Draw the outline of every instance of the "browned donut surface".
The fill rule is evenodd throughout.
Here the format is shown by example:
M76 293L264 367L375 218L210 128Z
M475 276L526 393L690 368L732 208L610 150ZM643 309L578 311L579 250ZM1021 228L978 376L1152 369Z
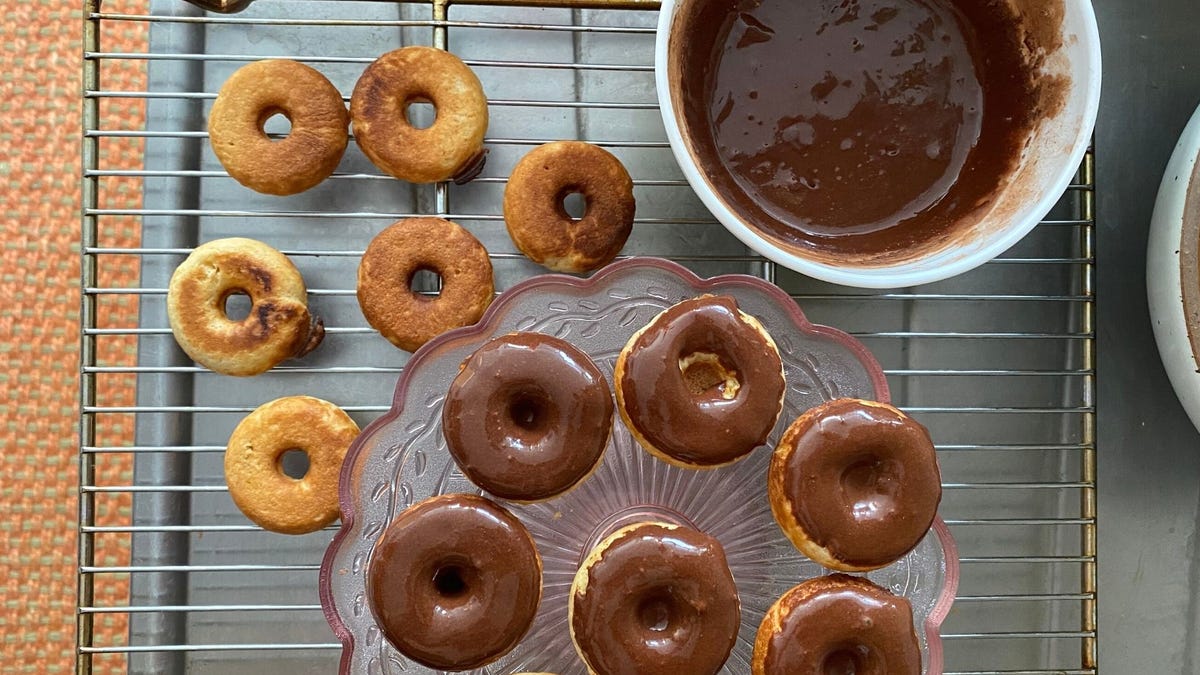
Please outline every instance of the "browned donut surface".
M910 603L863 578L835 574L808 580L788 591L768 610L757 632L752 663L752 675L827 675L831 673L852 673L856 675L920 675L921 657Z
M826 567L846 571L868 571L892 563L911 551L926 535L936 515L941 495L940 473L933 443L925 427L888 404L852 399L835 399L809 410L789 426L773 455L768 475L768 493L775 520L801 552Z
M318 530L333 522L339 515L338 490L340 473L347 450L359 432L357 425L346 413L332 403L308 396L293 396L275 400L259 407L240 422L229 439L224 459L225 474L231 498L249 519L267 530L288 534L302 534ZM302 478L293 478L282 472L282 457L288 450L301 450L308 456L309 468Z
M478 76L457 57L445 51L423 46L410 46L386 53L369 65L358 81L352 94L350 109L356 141L366 156L378 167L394 177L416 183L428 183L457 178L468 180L482 168L484 136L488 125L487 102ZM435 121L425 130L413 126L406 117L407 106L416 102L429 102L435 107Z
M479 668L497 659L515 647L533 623L542 593L541 559L529 532L511 513L488 499L470 494L451 494L432 497L403 510L386 529L371 553L367 576L367 594L370 607L384 636L405 656L437 670L459 671Z
M692 528L648 522L623 527L600 543L581 565L571 585L568 619L572 640L590 672L600 675L713 675L721 670L737 638L741 618L738 594L722 545L714 538Z
M265 372L285 359L301 356L316 347L324 336L323 325L308 312L305 286L299 272L286 256L264 243L246 238L226 238L212 241L197 247L171 276L167 296L168 319L177 343L195 361L217 372L229 375L248 376ZM231 295L247 295L252 303L247 316L239 320L230 319L226 312L226 302Z
M735 462L766 442L781 412L785 388L782 363L775 343L756 319L740 311L734 298L726 296L703 296L681 302L659 314L643 329L634 334L622 350L615 367L614 384L621 416L640 445L659 458L683 468L715 468Z
M614 406L607 379L585 353L564 340L532 331L504 335L483 345L467 359L449 389L443 409L443 430L449 451L458 466L470 480L498 498L526 502L549 499L566 492L584 480L598 466L610 436Z
M504 215L509 234L519 249L532 260L554 271L577 273L591 271L610 262L620 251L631 232L635 210L632 180L620 161L602 148L580 141L559 141L540 146L526 155L514 168L504 193ZM582 194L586 204L585 214L578 220L572 218L565 209L564 200L573 193Z
M335 171L348 143L349 116L340 93L321 73L306 65L288 60L266 60L249 64L236 71L221 88L210 112L208 124L211 146L218 159L233 178L243 185L259 192L276 195L296 194L317 185ZM291 123L291 129L283 139L273 140L262 129L267 120L277 114L283 114Z
M414 351L434 337L449 330L477 322L493 299L494 292L492 268L486 248L464 228L450 221L433 217L419 217L398 221L381 232L369 244L358 269L357 298L366 320L392 343L404 350ZM419 271L434 272L442 278L442 289L438 295L430 297L414 292L410 283Z

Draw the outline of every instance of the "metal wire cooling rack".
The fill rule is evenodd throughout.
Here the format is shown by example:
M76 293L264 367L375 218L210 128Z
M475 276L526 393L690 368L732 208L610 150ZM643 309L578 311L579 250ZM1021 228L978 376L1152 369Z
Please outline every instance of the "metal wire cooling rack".
M364 425L385 409L405 357L370 330L358 311L353 289L357 258L373 234L403 214L448 215L476 233L492 253L500 289L539 271L515 252L503 229L499 200L509 168L530 146L560 138L583 138L608 147L626 163L635 179L639 218L625 253L671 257L705 275L742 271L771 279L792 293L813 320L845 328L863 340L885 366L897 401L931 428L938 442L946 489L942 512L959 542L962 561L960 596L944 628L948 673L1095 673L1096 665L1094 278L1094 189L1091 153L1055 212L1017 247L971 274L926 287L867 293L802 279L751 254L712 220L687 188L665 142L653 94L652 53L656 3L647 1L489 0L467 4L260 0L238 15L205 14L180 0L152 0L149 13L121 13L85 1L82 373L78 673L89 673L100 660L126 658L130 672L323 673L334 669L339 648L326 626L317 599L317 568L330 531L292 538L260 531L236 512L222 480L221 455L230 430L246 412L274 397L305 392L338 402ZM243 63L268 56L300 59L323 71L345 94L372 58L406 43L450 47L477 70L491 99L490 158L482 178L466 186L410 186L382 176L352 145L336 176L307 194L285 199L255 195L229 180L206 146L206 111L222 81ZM260 238L290 254L305 275L314 309L328 321L327 343L307 358L248 381L219 376L184 360L174 345L162 307L169 273L197 242L235 234ZM147 124L135 128L101 127L100 106L126 99L145 104ZM131 170L106 165L101 151L131 137L144 145L144 167ZM106 75L129 61L147 67L145 91L114 89ZM110 37L136 26L149 27L148 52L109 52ZM138 286L116 286L105 273L132 260L141 267ZM140 304L138 325L119 325L106 308L121 300ZM134 440L110 442L97 431L133 419ZM100 640L97 625L127 618L129 631L116 640ZM116 564L95 554L125 541L132 547L129 564ZM131 246L114 225L134 218L141 243ZM113 347L137 342L136 366ZM109 469L133 458L132 479ZM125 188L133 178L140 204L131 208ZM136 403L120 397L136 377ZM131 500L131 510L104 508L119 499Z

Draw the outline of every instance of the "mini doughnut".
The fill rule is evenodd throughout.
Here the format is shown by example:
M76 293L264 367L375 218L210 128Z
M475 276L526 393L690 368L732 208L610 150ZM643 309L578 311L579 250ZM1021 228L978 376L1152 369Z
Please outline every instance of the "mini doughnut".
M224 457L225 475L231 497L240 510L252 521L267 530L287 534L302 534L317 531L335 521L339 514L338 486L343 461L349 447L359 433L359 428L347 414L332 403L308 396L292 396L275 400L258 407L238 424L229 440ZM288 450L301 450L308 456L309 468L305 476L296 480L282 471L282 457Z
M808 410L789 426L774 452L768 472L768 494L773 515L785 534L801 552L827 568L853 572L868 571L888 565L911 551L926 535L936 515L942 493L935 448L925 427L886 403L838 398Z
M275 195L291 195L307 190L326 179L339 164L348 142L349 117L341 94L321 73L306 65L291 60L266 60L249 64L237 70L222 86L210 112L208 126L211 146L218 159L233 178L243 185L258 192ZM264 133L264 123L275 114L282 114L291 122L291 129L284 139L273 140Z
M479 668L503 656L516 646L533 623L542 594L542 569L540 556L528 531L510 512L485 498L465 493L431 497L405 509L393 520L376 543L368 562L367 589L368 603L384 636L405 656L433 669L455 671Z
M512 172L504 193L504 217L509 234L516 245L530 259L554 271L578 273L594 270L612 261L624 245L632 229L635 207L632 179L618 159L602 148L580 141L559 141L540 146L521 159ZM573 192L583 194L587 208L581 219L575 220L565 210L564 199Z
M458 57L445 51L423 46L409 46L386 53L367 67L354 88L350 109L356 141L366 156L380 169L397 178L415 183L429 183L452 179L465 183L482 171L485 155L482 142L488 125L487 101L478 77ZM436 117L431 127L420 129L409 124L406 115L407 107L414 102L426 102L434 105Z
M587 557L574 577L569 596L568 622L573 643L591 673L599 675L712 675L721 670L735 643L740 625L740 599L722 547L717 540L692 528L649 522L623 527L602 541Z
M614 378L619 411L631 433L645 449L663 461L685 468L715 468L736 462L766 441L781 412L785 390L782 362L774 341L755 318L740 311L733 297L704 296L679 303L663 312L631 337L617 359Z
M477 322L494 297L492 266L486 248L466 230L453 222L433 217L419 217L398 221L382 231L368 245L358 269L357 298L366 320L387 339L400 348L412 352L440 333ZM441 277L442 289L436 297L428 297L412 291L411 281L419 271L432 271Z
M857 675L921 675L921 655L914 627L912 608L907 599L896 596L866 579L838 574L808 580L788 591L768 610L756 634L752 663L752 675L826 675L830 673L853 673Z
M323 322L312 317L307 308L306 288L299 272L286 256L262 242L243 238L226 238L212 241L197 247L172 274L167 293L168 320L177 343L192 359L216 372L239 376L257 375L268 370L285 359L302 356L318 346L324 335ZM246 318L235 321L228 317L224 305L231 295L249 295L252 305Z
M568 491L589 476L599 464L610 435L614 405L606 378L586 354L562 339L527 331L503 336L485 343L465 361L449 389L443 409L443 429L449 452L466 477L486 491L502 499L526 502L546 500Z

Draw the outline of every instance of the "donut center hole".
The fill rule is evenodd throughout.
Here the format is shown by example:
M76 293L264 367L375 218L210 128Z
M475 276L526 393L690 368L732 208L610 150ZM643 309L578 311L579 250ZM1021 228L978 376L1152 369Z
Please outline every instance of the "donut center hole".
M639 622L645 630L656 633L664 632L670 627L672 618L672 605L671 598L664 593L659 593L646 598L638 605L638 616Z
M581 192L572 190L564 193L560 198L560 206L561 212L573 222L577 222L583 218L586 214L588 206L588 202L586 196Z
M267 109L260 118L259 128L264 134L273 139L280 139L285 138L291 133L292 127L292 122L289 116L281 109Z
M829 654L823 659L820 671L821 675L857 675L867 672L862 655L857 651L849 649L840 649Z
M679 359L679 368L688 391L695 399L732 400L737 396L741 386L735 370L728 368L716 354L705 352L694 352Z
M307 474L310 467L310 460L308 454L303 450L294 448L287 450L280 455L277 461L279 470L283 475L296 480L302 480Z
M404 108L404 116L410 126L417 129L426 129L430 127L435 123L437 116L436 106L424 98L415 98L406 102Z
M222 306L222 310L227 319L231 321L238 322L245 320L249 315L252 308L252 302L249 296L246 292L240 290L236 290L227 295L224 300Z
M467 592L468 586L464 569L457 565L450 564L441 566L433 574L433 585L438 594L444 598L451 599L460 597Z
M900 487L898 472L894 462L874 456L858 459L843 470L840 481L845 501L851 507L855 520L866 520L883 516L893 511Z
M520 430L535 435L541 433L547 425L548 416L547 411L549 403L544 396L538 393L521 393L513 397L509 404L508 415L513 424Z
M412 291L420 294L433 295L437 295L441 291L443 280L440 274L435 270L423 267L416 270L411 274L407 280L407 285Z

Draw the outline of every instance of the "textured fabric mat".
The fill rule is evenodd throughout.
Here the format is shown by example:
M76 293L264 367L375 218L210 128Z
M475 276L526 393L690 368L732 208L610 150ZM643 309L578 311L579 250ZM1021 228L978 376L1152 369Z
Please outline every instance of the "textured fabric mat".
M0 351L4 362L0 377L0 413L3 450L0 457L0 531L5 545L0 553L0 628L3 672L54 673L74 669L77 537L78 401L81 73L82 0L26 0L6 3L0 35L0 204L3 215L3 269L0 279ZM144 103L116 98L101 105L102 128L141 129L144 125ZM106 89L144 90L144 62L106 61L101 70ZM137 139L104 139L100 163L105 168L140 168L142 143ZM101 185L101 206L129 208L142 204L138 179L106 179ZM101 286L136 286L138 260L133 256L113 256L102 261ZM95 575L95 607L128 605L128 579L122 574ZM101 326L136 326L136 296L110 296L101 303ZM137 218L107 218L102 223L101 246L136 246L140 236ZM97 484L131 484L131 455L113 452L97 458ZM127 24L103 34L107 51L146 51L146 24ZM95 645L122 645L128 643L126 615L102 612L95 617ZM98 418L97 444L119 446L132 443L133 421L129 415ZM136 344L131 336L105 337L98 342L99 360L107 364L133 364ZM129 493L97 496L97 524L129 524ZM97 539L97 566L128 565L128 535L108 535ZM100 380L98 395L105 405L132 405L134 384L126 375ZM96 656L96 673L124 672L124 658L119 655ZM146 0L106 1L106 11L145 12Z

